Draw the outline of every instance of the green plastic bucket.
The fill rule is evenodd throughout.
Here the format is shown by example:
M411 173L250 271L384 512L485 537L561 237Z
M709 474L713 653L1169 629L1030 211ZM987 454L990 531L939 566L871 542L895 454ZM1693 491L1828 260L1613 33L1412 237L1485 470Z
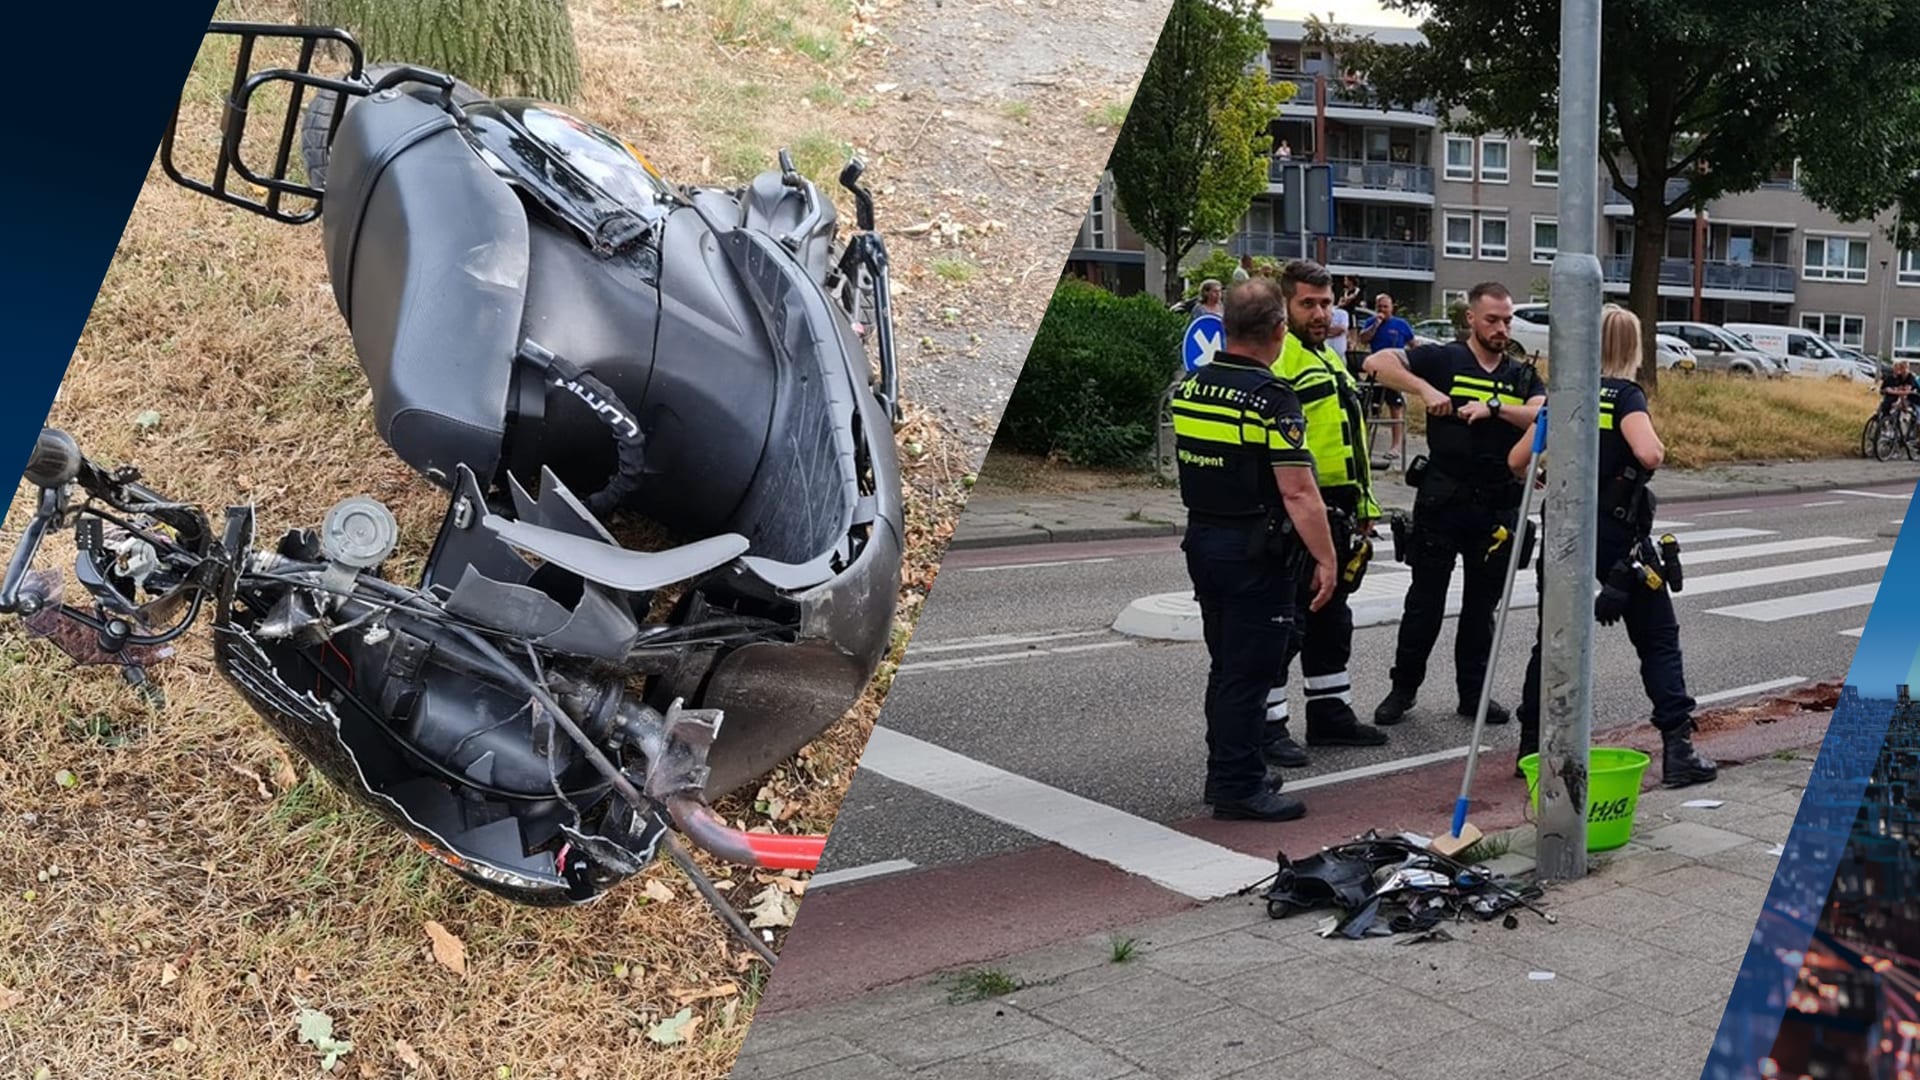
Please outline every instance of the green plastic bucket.
M1627 748L1592 747L1589 752L1589 797L1587 847L1589 852L1609 851L1623 846L1630 840L1644 773L1652 761L1648 754ZM1533 811L1538 813L1538 754L1530 754L1521 758L1518 763L1525 776Z

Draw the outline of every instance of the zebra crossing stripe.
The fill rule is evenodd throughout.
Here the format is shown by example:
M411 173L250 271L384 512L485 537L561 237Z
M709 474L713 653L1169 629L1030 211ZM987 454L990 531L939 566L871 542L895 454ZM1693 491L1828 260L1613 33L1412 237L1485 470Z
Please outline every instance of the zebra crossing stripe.
M1871 583L1791 596L1714 609L1707 613L1760 622L1777 622L1787 619L1871 605L1874 601L1879 585Z

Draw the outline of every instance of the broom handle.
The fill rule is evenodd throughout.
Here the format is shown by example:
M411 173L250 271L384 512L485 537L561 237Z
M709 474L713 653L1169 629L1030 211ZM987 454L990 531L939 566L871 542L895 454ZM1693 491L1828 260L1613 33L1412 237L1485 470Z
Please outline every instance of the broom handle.
M1470 796L1501 648L1522 552L1521 539L1528 527L1535 487L1534 476L1539 456L1544 452L1547 430L1547 412L1543 406L1535 417L1535 437L1530 449L1521 505L1512 544L1501 603L1498 610L1493 640L1477 708L1462 786L1454 811L1452 836L1459 837L1465 825L1470 803Z

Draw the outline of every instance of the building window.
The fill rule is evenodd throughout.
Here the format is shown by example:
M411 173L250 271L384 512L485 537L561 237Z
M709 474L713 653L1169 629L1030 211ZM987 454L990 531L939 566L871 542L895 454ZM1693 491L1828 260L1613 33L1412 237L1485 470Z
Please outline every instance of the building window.
M1482 215L1479 221L1479 231L1480 241L1477 255L1479 259L1505 261L1508 255L1508 219L1503 215Z
M1467 290L1443 290L1442 297L1442 312L1450 312L1455 303L1466 305L1469 301L1469 295Z
M1558 172L1557 151L1535 144L1533 148L1533 184L1537 186L1557 186Z
M1900 253L1897 283L1904 286L1920 285L1920 252L1903 250Z
M1810 280L1867 282L1868 241L1863 238L1813 235L1806 238L1803 276Z
M1447 213L1444 222L1444 255L1453 258L1471 258L1473 254L1473 219L1471 215Z
M1894 320L1893 347L1894 358L1905 359L1920 359L1920 319L1907 318Z
M1531 260L1535 263L1551 263L1557 252L1557 220L1552 218L1543 218L1535 217L1532 222Z
M1803 313L1800 317L1800 326L1837 345L1860 347L1864 342L1864 316L1815 313Z
M1104 215L1104 193L1097 189L1093 196L1089 217L1089 225L1090 247L1097 250L1106 248L1106 235Z
M1450 134L1445 136L1445 176L1446 180L1471 181L1473 177L1473 162L1474 144L1471 138Z
M1505 139L1482 139L1481 144L1481 157L1480 178L1481 182L1504 183L1508 182L1510 171L1510 145Z

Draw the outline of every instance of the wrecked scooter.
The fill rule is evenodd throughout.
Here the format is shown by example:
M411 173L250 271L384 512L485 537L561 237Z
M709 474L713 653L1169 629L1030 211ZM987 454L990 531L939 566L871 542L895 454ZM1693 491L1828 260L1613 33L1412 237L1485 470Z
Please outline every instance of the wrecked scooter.
M706 801L753 781L809 742L857 701L888 647L901 577L904 514L893 430L899 419L886 252L856 160L839 177L858 207L858 229L841 242L835 206L788 159L737 191L672 186L626 141L551 104L487 97L446 74L413 67L367 67L353 38L340 30L215 22L238 56L211 177L184 170L178 109L162 143L162 169L181 185L285 223L320 220L332 288L371 390L377 434L422 476L449 491L448 512L416 586L377 576L398 537L392 513L372 499L346 499L321 524L257 546L253 507L229 508L223 526L143 485L138 470L90 462L70 437L44 431L27 471L39 503L7 573L0 605L82 662L119 664L132 682L208 609L219 670L297 751L470 882L525 904L559 905L592 899L647 864L670 826L720 857L754 865L811 868L821 839L749 835L724 827ZM73 527L88 607L63 603L60 574L30 567L46 532ZM268 84L287 92L270 169L246 161L249 107ZM616 512L637 515L690 542L658 552L621 548L606 525ZM298 64L252 72L256 43L297 43ZM322 45L344 57L345 72L322 76L313 66Z

